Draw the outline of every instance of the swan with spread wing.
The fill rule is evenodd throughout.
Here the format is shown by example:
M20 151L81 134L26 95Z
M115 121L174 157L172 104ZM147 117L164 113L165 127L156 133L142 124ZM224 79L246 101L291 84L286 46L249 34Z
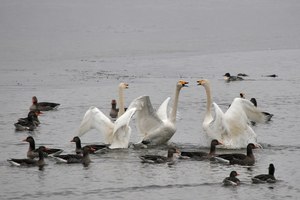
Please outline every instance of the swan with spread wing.
M240 98L235 98L232 103L228 110L224 113L216 103L212 103L211 91L210 84L208 80L198 80L197 83L205 88L207 98L207 102L206 111L203 123L203 128L205 133L209 140L214 139L221 141L226 148L230 148L234 149L239 148L244 148L250 143L257 144L257 135L250 126L250 121L259 122L261 123L267 120L264 114L258 109L249 100ZM215 116L213 118L211 111L211 104L213 104L215 112Z
M97 108L93 106L88 109L85 114L81 123L77 134L79 137L83 135L87 132L92 129L97 129L100 133L104 134L105 143L110 144L108 148L112 149L119 148L128 148L131 133L131 129L129 123L137 108L133 106L124 113L124 102L123 89L128 88L128 84L122 82L119 86L119 101L120 107L119 116L117 120L113 122L105 115L104 115L102 111Z
M138 130L142 136L142 140L141 143L148 145L158 145L167 143L169 141L176 131L176 116L179 98L180 91L183 87L187 87L188 82L181 80L176 83L175 95L172 108L170 114L168 111L168 105L170 100L170 96L163 102L156 112L153 108L149 96L143 96L136 99L141 105L141 109L137 109L136 114L136 118L137 126Z

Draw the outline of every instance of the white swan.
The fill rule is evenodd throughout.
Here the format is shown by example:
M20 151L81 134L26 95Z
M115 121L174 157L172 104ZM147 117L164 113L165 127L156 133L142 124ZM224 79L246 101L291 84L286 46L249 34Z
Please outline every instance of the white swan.
M177 108L178 106L179 94L182 87L187 87L188 82L180 80L176 85L174 101L170 116L167 110L169 101L170 101L170 96L164 101L156 112L155 112L153 108L149 96L143 96L135 100L141 102L142 107L141 109L137 109L136 113L136 117L137 127L139 132L143 138L141 142L142 144L156 145L165 144L173 136L176 131L176 125L175 127Z
M216 103L213 103L215 111L215 117L212 116L211 111L212 98L211 95L210 85L208 80L200 80L196 82L205 88L206 93L207 97L207 104L206 111L203 123L203 128L209 140L213 139L217 139L223 143L225 148L245 148L249 143L253 143L257 144L257 136L253 130L249 125L250 121L261 122L265 122L266 118L259 109L254 106L253 103L248 100L241 98L235 98L232 103L228 110L224 113Z
M79 130L77 135L80 137L90 130L93 129L97 129L100 133L104 134L105 143L110 144L109 149L121 148L128 148L131 133L131 129L129 123L132 117L136 110L136 108L129 109L120 117L114 122L113 122L107 117L97 108L92 106L86 112L80 125Z
M118 117L120 117L123 113L124 115L125 110L124 101L124 94L123 90L126 89L128 89L128 84L126 83L120 83L118 89L119 87L119 103L118 101L119 106Z
M113 149L116 148L128 148L131 133L131 129L129 123L132 117L136 110L136 107L132 107L125 112L124 111L124 100L123 89L128 88L128 84L124 83L120 83L119 88L119 100L120 108L119 112L120 116L114 123L97 108L93 106L88 109L85 114L81 123L77 134L79 137L83 135L87 132L92 129L97 129L100 133L104 134L104 139L106 143L110 144L109 148Z

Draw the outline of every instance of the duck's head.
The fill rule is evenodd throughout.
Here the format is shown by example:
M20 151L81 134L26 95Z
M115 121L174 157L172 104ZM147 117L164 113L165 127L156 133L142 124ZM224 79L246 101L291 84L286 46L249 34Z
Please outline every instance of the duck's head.
M77 136L76 136L69 142L76 142L74 143L80 142L80 138Z
M230 176L231 177L235 177L239 175L236 171L231 171Z

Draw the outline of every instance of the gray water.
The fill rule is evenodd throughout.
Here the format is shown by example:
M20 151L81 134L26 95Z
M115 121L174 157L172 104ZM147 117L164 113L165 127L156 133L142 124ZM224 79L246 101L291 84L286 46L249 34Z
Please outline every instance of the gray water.
M143 1L134 0L124 1L26 1L2 0L0 8L0 102L2 106L0 114L0 172L1 176L0 199L182 199L298 199L300 192L299 154L300 146L299 140L300 70L300 50L299 1L253 0L239 1L235 0ZM29 145L20 141L28 135L32 135L38 145L64 149L64 153L73 153L75 146L69 141L73 138L85 112L91 105L96 106L108 115L111 99L117 98L117 86L122 81L129 83L129 89L125 91L126 106L135 98L141 95L149 95L153 104L156 108L169 96L173 97L176 81L183 79L190 82L189 87L182 89L178 108L177 131L170 142L181 148L204 149L202 123L205 111L206 97L203 88L196 85L196 81L203 78L211 80L213 99L225 111L233 99L241 92L245 93L247 98L256 97L260 109L275 114L270 123L256 125L254 129L263 148L254 150L257 162L253 167L230 166L212 162L180 161L171 166L142 164L138 156L147 153L164 155L167 147L140 150L128 149L110 151L106 154L90 155L93 162L87 169L80 165L60 165L48 159L46 169L12 167L5 160L9 158L24 158ZM25 117L34 95L41 101L60 102L59 110L47 112L40 116L41 125L34 132L15 132L13 124L21 117ZM267 172L268 163L274 163L276 170L275 175L278 180L277 184L253 185L250 180L255 175ZM233 170L239 171L242 184L238 187L223 187L221 182ZM226 83L221 76L227 72L234 74L242 72L249 75L245 81ZM82 137L83 144L103 142L102 135L93 130ZM131 142L136 142L140 139L133 119L131 123L132 131ZM268 74L278 74L277 78L263 77Z

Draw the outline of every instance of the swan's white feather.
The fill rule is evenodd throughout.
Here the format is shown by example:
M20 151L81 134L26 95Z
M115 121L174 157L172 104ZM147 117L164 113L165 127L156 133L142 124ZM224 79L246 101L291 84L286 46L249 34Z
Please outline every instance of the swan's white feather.
M170 97L167 97L169 98L165 98L167 99L161 104L156 113L158 116L162 121L166 121L168 118L168 107L170 99Z
M86 111L86 112L79 128L78 135L79 137L83 135L87 132L92 129L96 129L97 130L104 135L105 142L111 144L112 142L112 135L111 133L113 132L114 126L113 122L107 117L97 108L93 106Z
M223 112L216 103L213 103L215 112L215 116L213 119L208 106L203 124L203 128L209 139L216 139L220 140L225 148L242 148L247 147L248 143L252 143L257 144L257 137L254 131L250 126L250 121L261 122L265 122L266 119L262 112L253 105L253 103L248 100L240 98L235 98L232 103L228 110L224 114ZM211 105L211 99L210 86L208 80L202 80L201 83L204 87L206 91L208 103L206 104Z
M128 148L130 138L131 134L131 128L129 127L129 123L132 117L136 111L136 108L130 108L120 117L115 121L114 126L113 135L113 139L111 144L109 148L113 149L116 148Z
M148 136L151 133L158 128L163 124L163 122L158 116L154 110L151 103L149 96L142 96L144 97L140 97L139 100L142 104L142 109L140 109L136 111L137 121L137 127L139 131L142 135L144 137Z

